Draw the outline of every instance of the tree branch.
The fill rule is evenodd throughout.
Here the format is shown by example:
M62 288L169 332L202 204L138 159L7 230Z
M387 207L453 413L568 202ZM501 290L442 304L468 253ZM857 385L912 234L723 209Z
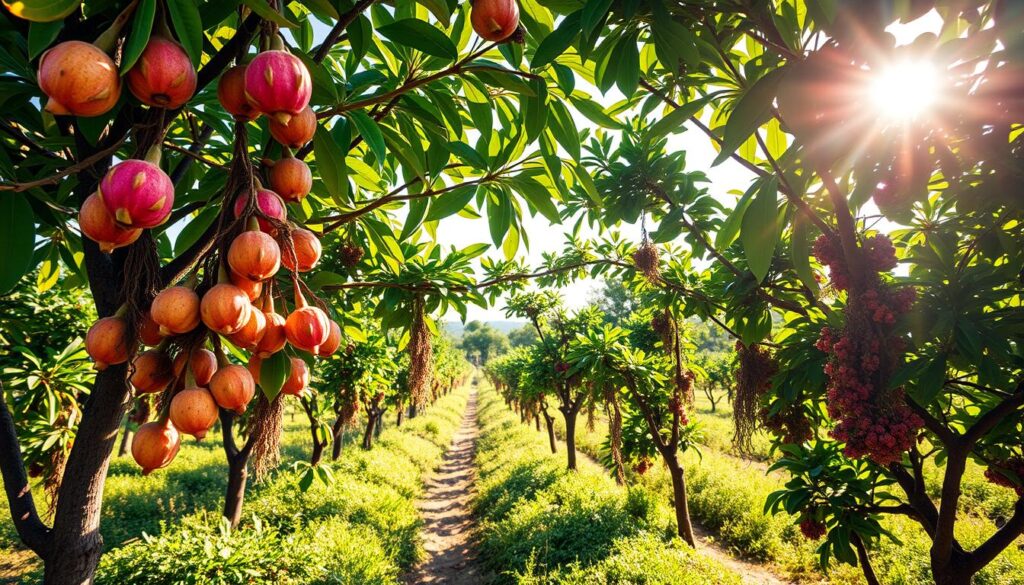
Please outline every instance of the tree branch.
M336 44L347 27L361 14L373 4L377 0L360 0L349 10L340 16L334 27L330 30L327 36L314 55L313 60L317 63L321 63L327 56L332 48Z
M124 136L112 145L81 160L65 168L53 175L37 180L24 183L16 183L0 185L0 191L24 192L33 188L39 187L51 184L57 184L62 179L70 175L78 173L89 168L98 162L114 154L126 140L128 136Z
M47 557L50 530L42 521L38 515L24 467L21 450L13 419L7 406L2 387L0 387L0 471L3 477L5 491L8 502L12 520L20 538L25 545L43 559Z
M1009 546L1024 532L1024 498L1017 501L1014 507L1014 513L1004 526L983 543L969 555L969 564L972 575L984 567Z

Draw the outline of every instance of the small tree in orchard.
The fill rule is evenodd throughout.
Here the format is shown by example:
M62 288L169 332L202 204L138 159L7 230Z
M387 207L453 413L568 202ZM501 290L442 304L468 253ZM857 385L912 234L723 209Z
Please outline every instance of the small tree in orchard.
M718 404L724 400L729 401L732 394L732 361L730 357L724 354L697 351L694 355L694 370L698 375L695 383L701 390L710 404L712 413L716 412Z

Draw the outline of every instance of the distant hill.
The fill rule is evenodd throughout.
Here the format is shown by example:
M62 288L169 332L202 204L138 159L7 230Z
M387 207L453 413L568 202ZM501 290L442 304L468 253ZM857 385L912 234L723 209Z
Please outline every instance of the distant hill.
M527 323L524 321L497 320L495 321L484 321L490 326L506 334L513 330L518 329ZM444 323L445 330L454 337L461 338L465 326L459 321L449 321Z

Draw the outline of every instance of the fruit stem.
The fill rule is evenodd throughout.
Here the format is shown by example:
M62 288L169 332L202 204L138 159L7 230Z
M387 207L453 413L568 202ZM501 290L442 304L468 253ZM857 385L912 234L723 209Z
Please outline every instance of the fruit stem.
M287 50L284 44L284 42L280 35L275 34L271 39L270 44L270 50L285 51Z
M199 283L198 274L198 270L191 273L183 284L186 287L194 290Z
M282 146L282 159L293 158L294 158L294 155L292 149L286 146Z
M220 344L216 344L215 350L215 354L217 359L218 364L218 368L222 368L230 365L230 362L223 350L223 348Z
M222 261L219 266L218 273L218 284L223 284L231 282L230 278L230 274L226 266L225 262Z
M106 53L111 53L115 48L117 39L124 26L128 21L138 4L138 0L134 0L125 7L125 8L115 19L111 25L92 43Z
M122 304L115 312L113 316L116 317L123 318L127 317L128 313L128 304Z
M158 8L156 15L156 20L154 24L154 31L152 36L155 36L164 39L174 41L174 37L168 25L163 9Z
M259 222L258 218L254 215L253 215L248 218L247 225L247 231L259 231L260 229Z
M298 282L297 278L293 280L294 301L296 310L303 308L307 306L307 302L302 294Z
M162 157L162 148L159 142L152 146L148 149L144 160L153 164L158 167L160 166Z

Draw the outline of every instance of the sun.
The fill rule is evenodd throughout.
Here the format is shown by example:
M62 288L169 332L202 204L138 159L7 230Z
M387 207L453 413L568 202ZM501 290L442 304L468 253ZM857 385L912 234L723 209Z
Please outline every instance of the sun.
M937 67L927 60L908 60L889 64L880 70L869 86L869 94L878 114L890 121L912 121L927 113L938 99L939 83L939 75Z

